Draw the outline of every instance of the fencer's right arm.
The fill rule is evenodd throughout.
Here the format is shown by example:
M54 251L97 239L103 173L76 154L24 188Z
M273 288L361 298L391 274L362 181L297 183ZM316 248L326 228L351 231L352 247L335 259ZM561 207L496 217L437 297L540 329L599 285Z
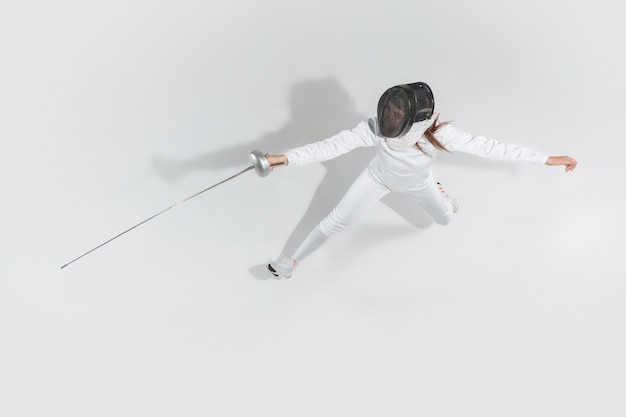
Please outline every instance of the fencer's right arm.
M287 156L283 154L278 154L280 155L266 155L266 158L272 170L273 169L282 166L287 166L289 163Z
M312 162L326 161L332 159L349 152L354 149L360 147L367 147L374 146L376 139L375 135L370 128L367 121L363 121L350 130L345 130L329 138L300 147L287 151L284 155L289 165L300 165Z

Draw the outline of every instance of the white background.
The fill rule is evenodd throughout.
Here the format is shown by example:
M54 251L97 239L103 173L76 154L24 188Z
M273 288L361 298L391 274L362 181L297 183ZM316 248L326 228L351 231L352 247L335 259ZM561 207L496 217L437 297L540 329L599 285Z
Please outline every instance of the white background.
M0 1L0 173L2 180L0 228L0 416L626 416L626 313L624 191L625 33L619 1L410 1L358 2L322 0L305 3L286 1ZM391 85L425 80L433 88L441 117L469 132L578 159L577 171L519 163L496 163L461 154L440 156L435 174L462 206L448 227L433 226L423 213L400 197L388 197L305 261L291 280L265 279L263 264L296 245L338 199L367 162L369 150L357 151L328 163L279 169L266 179L248 173L170 211L61 270L60 266L150 215L246 167L251 149L275 153L326 137L373 114L379 95Z

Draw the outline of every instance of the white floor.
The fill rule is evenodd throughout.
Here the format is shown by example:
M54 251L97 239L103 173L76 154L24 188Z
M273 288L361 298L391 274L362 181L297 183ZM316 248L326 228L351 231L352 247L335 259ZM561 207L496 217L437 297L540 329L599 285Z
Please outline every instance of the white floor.
M394 1L368 6L357 2L317 1L310 4L233 2L13 2L0 7L0 115L2 197L0 253L0 416L601 416L626 415L626 290L623 156L626 150L622 129L626 99L623 28L617 3L536 1L515 3ZM372 115L380 93L393 84L422 80L433 86L441 116L467 131L578 159L578 170L565 174L561 168L491 162L460 154L440 156L435 173L462 206L449 227L434 226L420 210L398 195L384 199L303 263L291 280L271 280L262 267L269 260L294 248L316 222L332 207L372 155L367 148L323 164L283 168L262 179L249 172L156 218L61 270L60 266L160 210L245 168L251 149L274 153L326 137Z

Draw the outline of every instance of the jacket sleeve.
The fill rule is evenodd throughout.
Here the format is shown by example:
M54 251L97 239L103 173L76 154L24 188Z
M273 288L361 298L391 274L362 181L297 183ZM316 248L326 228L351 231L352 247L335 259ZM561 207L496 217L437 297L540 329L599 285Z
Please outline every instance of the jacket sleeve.
M346 153L358 147L369 147L374 146L376 138L365 120L350 130L345 130L329 138L300 147L285 152L290 165L300 165L313 162L330 160Z
M488 159L510 161L522 161L540 165L545 164L548 158L548 155L533 149L518 145L502 143L494 139L489 139L482 136L473 136L451 125L446 125L438 132L435 135L448 150L452 152L461 152L478 156Z

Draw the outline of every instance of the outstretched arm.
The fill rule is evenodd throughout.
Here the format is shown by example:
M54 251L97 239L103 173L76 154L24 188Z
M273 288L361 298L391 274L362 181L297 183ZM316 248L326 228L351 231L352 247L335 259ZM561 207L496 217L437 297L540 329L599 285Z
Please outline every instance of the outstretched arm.
M565 172L573 171L577 165L577 161L572 158L568 156L549 156L545 164L549 166L558 166L562 165L565 166Z
M493 139L488 139L481 136L473 136L451 125L446 125L435 135L450 152L459 151L495 160L527 161L532 163L553 166L564 165L566 172L573 171L576 167L577 161L568 156L549 156L541 152L522 146L502 143Z
M337 157L349 152L354 149L360 147L367 147L374 146L376 142L376 136L370 129L367 121L362 121L355 127L349 130L342 131L326 139L286 151L284 154L275 154L267 156L270 164L282 162L286 165L296 166L312 162L323 162Z

